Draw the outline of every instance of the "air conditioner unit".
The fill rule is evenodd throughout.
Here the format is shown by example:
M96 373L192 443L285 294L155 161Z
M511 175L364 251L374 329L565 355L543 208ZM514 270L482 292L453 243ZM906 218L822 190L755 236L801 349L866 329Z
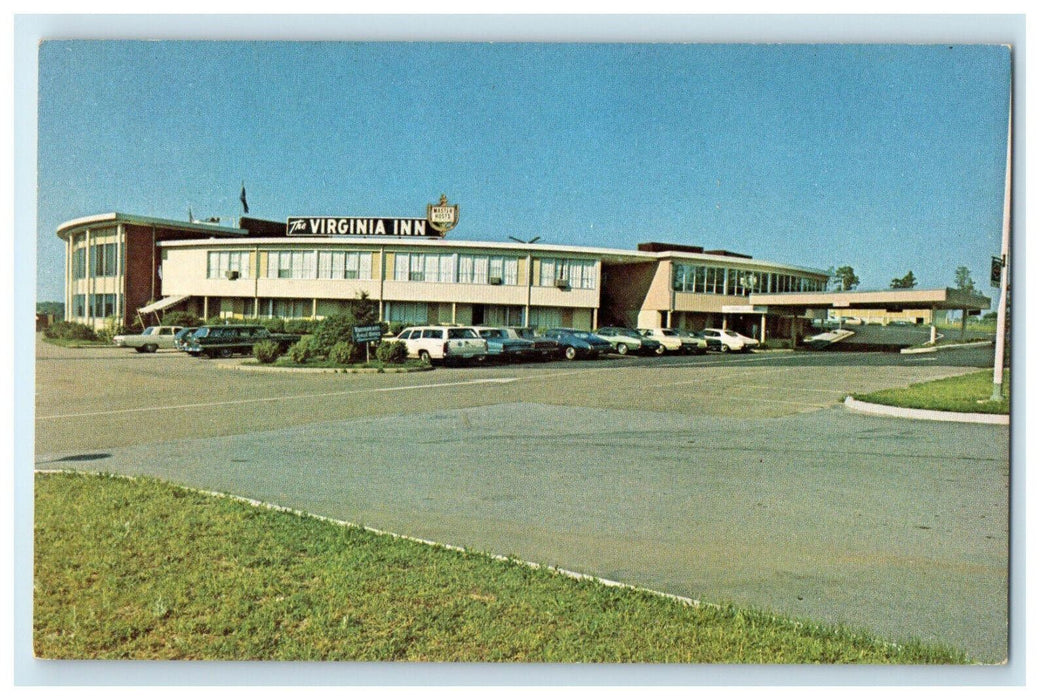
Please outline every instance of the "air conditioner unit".
M495 277L493 276L489 278L489 283L492 285L499 285L503 284L503 279L500 277Z
M561 289L568 289L570 286L568 279L556 279L554 285L555 287Z
M226 278L230 280L237 280L240 276L240 272L236 270L226 270L225 273Z

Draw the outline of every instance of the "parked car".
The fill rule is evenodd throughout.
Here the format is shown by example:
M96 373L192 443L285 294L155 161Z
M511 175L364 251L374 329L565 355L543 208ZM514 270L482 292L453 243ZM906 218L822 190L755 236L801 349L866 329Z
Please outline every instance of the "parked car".
M264 326L231 324L229 325L203 326L191 334L185 342L184 349L189 354L200 357L230 357L235 354L252 354L255 344L266 340L276 342L280 347L281 351L285 351L300 338L296 334L272 333Z
M739 352L753 348L759 345L759 341L730 330L705 328L703 331L707 339L714 338L720 342L720 348L721 352Z
M446 363L461 360L482 360L487 352L487 343L473 328L449 326L416 326L403 329L394 339L405 342L408 352L408 357L427 361L440 360Z
M482 338L487 342L487 354L488 358L506 360L530 358L534 356L534 342L518 336L508 328L494 327L482 327L472 327L477 333Z
M637 330L629 328L610 326L605 326L596 330L595 334L611 343L617 353L623 355L631 352L641 354L654 354L658 349L660 344L656 340L642 336Z
M113 342L116 346L133 348L140 353L154 353L159 349L175 349L175 335L184 328L180 326L152 326L146 328L139 334L121 334L113 337Z
M659 343L660 347L656 350L656 354L660 355L666 352L682 352L684 343L679 331L671 328L638 328L638 332L645 337L652 339Z
M709 343L701 331L681 330L679 331L683 342L683 351L693 354L705 354L709 348Z
M185 351L191 336L199 327L188 327L176 332L174 339L174 348L180 350Z
M718 338L714 338L706 335L704 331L681 331L685 338L689 336L693 338L700 338L706 345L698 349L698 355L704 355L708 352L719 353L723 345Z
M613 346L607 341L591 332L568 328L552 328L545 331L545 336L554 340L558 343L563 359L572 360L579 358L586 358L593 359L602 354L613 352Z
M511 327L506 329L514 337L530 341L533 345L532 354L532 359L545 360L557 359L561 353L560 346L556 340L536 334L535 329L528 327Z

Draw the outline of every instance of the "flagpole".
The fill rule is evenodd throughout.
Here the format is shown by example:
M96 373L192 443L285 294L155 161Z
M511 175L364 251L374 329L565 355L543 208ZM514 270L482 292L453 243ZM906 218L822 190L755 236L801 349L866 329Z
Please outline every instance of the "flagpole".
M1000 297L997 318L992 397L992 401L1003 401L1003 371L1006 336L1007 304L1011 258L1009 254L1011 221L1012 151L1013 117L1013 87L1012 87L1009 111L1005 182L1001 255L1002 263L1000 274Z

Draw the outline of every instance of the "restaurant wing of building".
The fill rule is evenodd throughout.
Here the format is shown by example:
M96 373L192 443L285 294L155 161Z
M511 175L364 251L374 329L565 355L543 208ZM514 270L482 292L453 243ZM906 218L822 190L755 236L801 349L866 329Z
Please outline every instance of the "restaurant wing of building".
M343 311L351 300L364 295L380 304L382 320L392 323L487 324L588 328L609 325L698 329L728 325L746 333L795 338L795 308L786 313L730 311L744 306L752 295L824 292L830 278L825 271L759 260L729 251L661 243L642 243L634 250L540 244L465 241L372 236L288 237L283 223L243 218L235 228L114 213L74 220L59 227L58 234L66 244L66 319L99 326L110 316L127 325L155 323L166 310L185 310L204 318L235 319L253 317L321 318Z

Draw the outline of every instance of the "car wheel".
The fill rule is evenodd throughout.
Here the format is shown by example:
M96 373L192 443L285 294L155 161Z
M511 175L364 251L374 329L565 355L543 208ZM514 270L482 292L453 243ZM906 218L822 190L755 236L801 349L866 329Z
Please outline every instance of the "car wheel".
M154 344L150 344L143 346L143 352L151 353L155 353L157 350L157 346Z
M431 363L431 357L429 352L425 350L420 350L418 354L418 359L424 363Z
M666 352L666 348L664 345L660 344L659 345L655 350L654 353L657 355L662 355Z
M577 351L574 347L566 346L563 352L565 360L572 360L576 359L577 355Z
M720 349L721 353L726 353L730 351L730 348L725 344L721 344Z
M142 353L146 352L144 347L135 347L134 350L138 353Z
M620 343L615 347L619 355L626 355L628 352L628 348L625 343Z
M223 358L227 358L231 357L233 353L232 349L228 348L223 348L218 351L219 357Z

